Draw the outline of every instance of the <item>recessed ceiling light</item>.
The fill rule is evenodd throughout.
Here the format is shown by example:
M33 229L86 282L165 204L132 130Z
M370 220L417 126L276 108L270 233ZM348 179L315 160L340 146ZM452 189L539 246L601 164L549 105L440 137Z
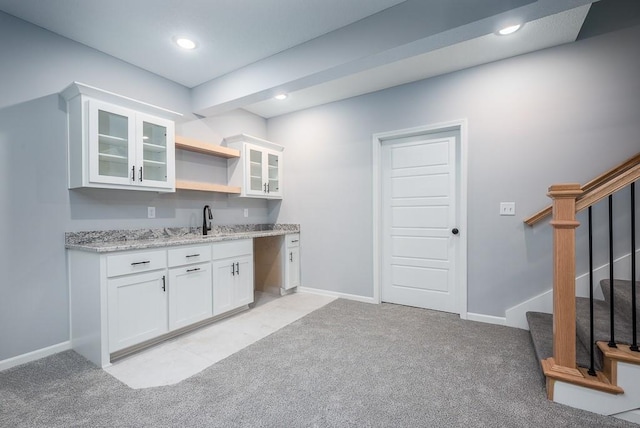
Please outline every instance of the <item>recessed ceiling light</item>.
M503 28L498 31L498 34L503 35L507 35L512 34L519 30L521 27L521 25L519 24L514 24L516 25L511 25Z
M281 94L279 94L274 97L275 99L280 100L285 100L288 96L287 94L283 93Z
M182 48L188 50L190 50L195 49L196 45L197 44L193 41L187 38L177 38L176 40L176 44Z

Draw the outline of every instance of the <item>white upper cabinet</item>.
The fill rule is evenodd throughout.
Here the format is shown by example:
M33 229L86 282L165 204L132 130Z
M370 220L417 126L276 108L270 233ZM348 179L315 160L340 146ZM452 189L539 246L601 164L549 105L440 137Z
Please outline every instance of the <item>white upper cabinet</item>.
M283 153L284 147L271 142L247 135L242 134L237 136L226 138L225 142L228 147L234 148L240 151L240 159L229 159L227 167L229 186L241 186L241 197L246 197L272 199L283 199Z
M176 116L176 113L152 106L81 84L74 83L61 94L67 101L69 128L69 188L91 187L169 192L175 191L175 141L174 122L166 117ZM152 115L147 112L155 113L164 117Z

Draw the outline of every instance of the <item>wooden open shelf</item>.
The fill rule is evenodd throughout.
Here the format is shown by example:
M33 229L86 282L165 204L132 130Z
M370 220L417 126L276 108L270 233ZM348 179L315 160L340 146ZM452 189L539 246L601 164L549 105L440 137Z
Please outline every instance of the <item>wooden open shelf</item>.
M227 159L240 157L240 151L235 149L211 144L187 137L175 135L175 148ZM182 180L176 180L175 186L176 190L191 190L232 194L241 194L241 187L231 186L221 184L207 183Z
M241 194L241 188L239 187L230 186L219 184L208 183L188 181L182 180L176 180L175 186L177 190L191 190L213 192L225 193L232 194Z
M236 158L240 157L240 151L235 149L202 142L198 140L186 137L175 135L175 148L214 156L228 159L231 158Z

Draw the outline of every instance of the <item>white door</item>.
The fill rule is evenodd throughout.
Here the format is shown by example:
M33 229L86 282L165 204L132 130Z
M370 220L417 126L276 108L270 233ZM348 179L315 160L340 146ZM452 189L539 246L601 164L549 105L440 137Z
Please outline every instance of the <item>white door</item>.
M166 280L165 271L154 272L129 275L108 280L109 352L114 352L158 336L168 331Z
M169 329L173 330L184 327L212 316L212 283L211 264L208 262L176 268L169 269Z
M233 293L234 299L234 308L253 303L254 299L254 281L252 265L253 267L253 258L249 256L238 257L235 261L234 289Z
M233 288L236 268L235 261L227 259L225 260L220 260L212 262L213 282L213 315L215 316L228 311L234 309L234 303Z
M88 104L89 114L88 130L89 134L89 177L91 182L113 184L132 185L137 177L135 170L135 115L133 111L127 109L93 100L89 100Z
M295 287L300 286L301 282L300 269L300 247L293 247L289 249L287 257L288 257L285 272L286 270L285 289L289 289Z
M456 142L454 137L436 138L424 135L385 141L382 146L382 243L383 249L381 299L386 302L450 312L457 312L454 268L455 264L456 226Z

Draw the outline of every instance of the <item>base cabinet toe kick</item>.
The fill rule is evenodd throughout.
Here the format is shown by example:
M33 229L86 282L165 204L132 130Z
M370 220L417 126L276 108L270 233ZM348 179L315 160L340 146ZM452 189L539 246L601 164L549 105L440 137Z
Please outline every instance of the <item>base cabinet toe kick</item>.
M73 349L100 367L107 367L115 360L168 339L245 310L254 302L254 288L261 289L254 281L254 242L263 238L231 240L204 244L105 253L68 249L68 263L70 298L71 344ZM287 278L281 285L282 289L289 289L299 284L299 247L287 260ZM299 242L299 233L279 236L288 251L288 237L295 235Z

